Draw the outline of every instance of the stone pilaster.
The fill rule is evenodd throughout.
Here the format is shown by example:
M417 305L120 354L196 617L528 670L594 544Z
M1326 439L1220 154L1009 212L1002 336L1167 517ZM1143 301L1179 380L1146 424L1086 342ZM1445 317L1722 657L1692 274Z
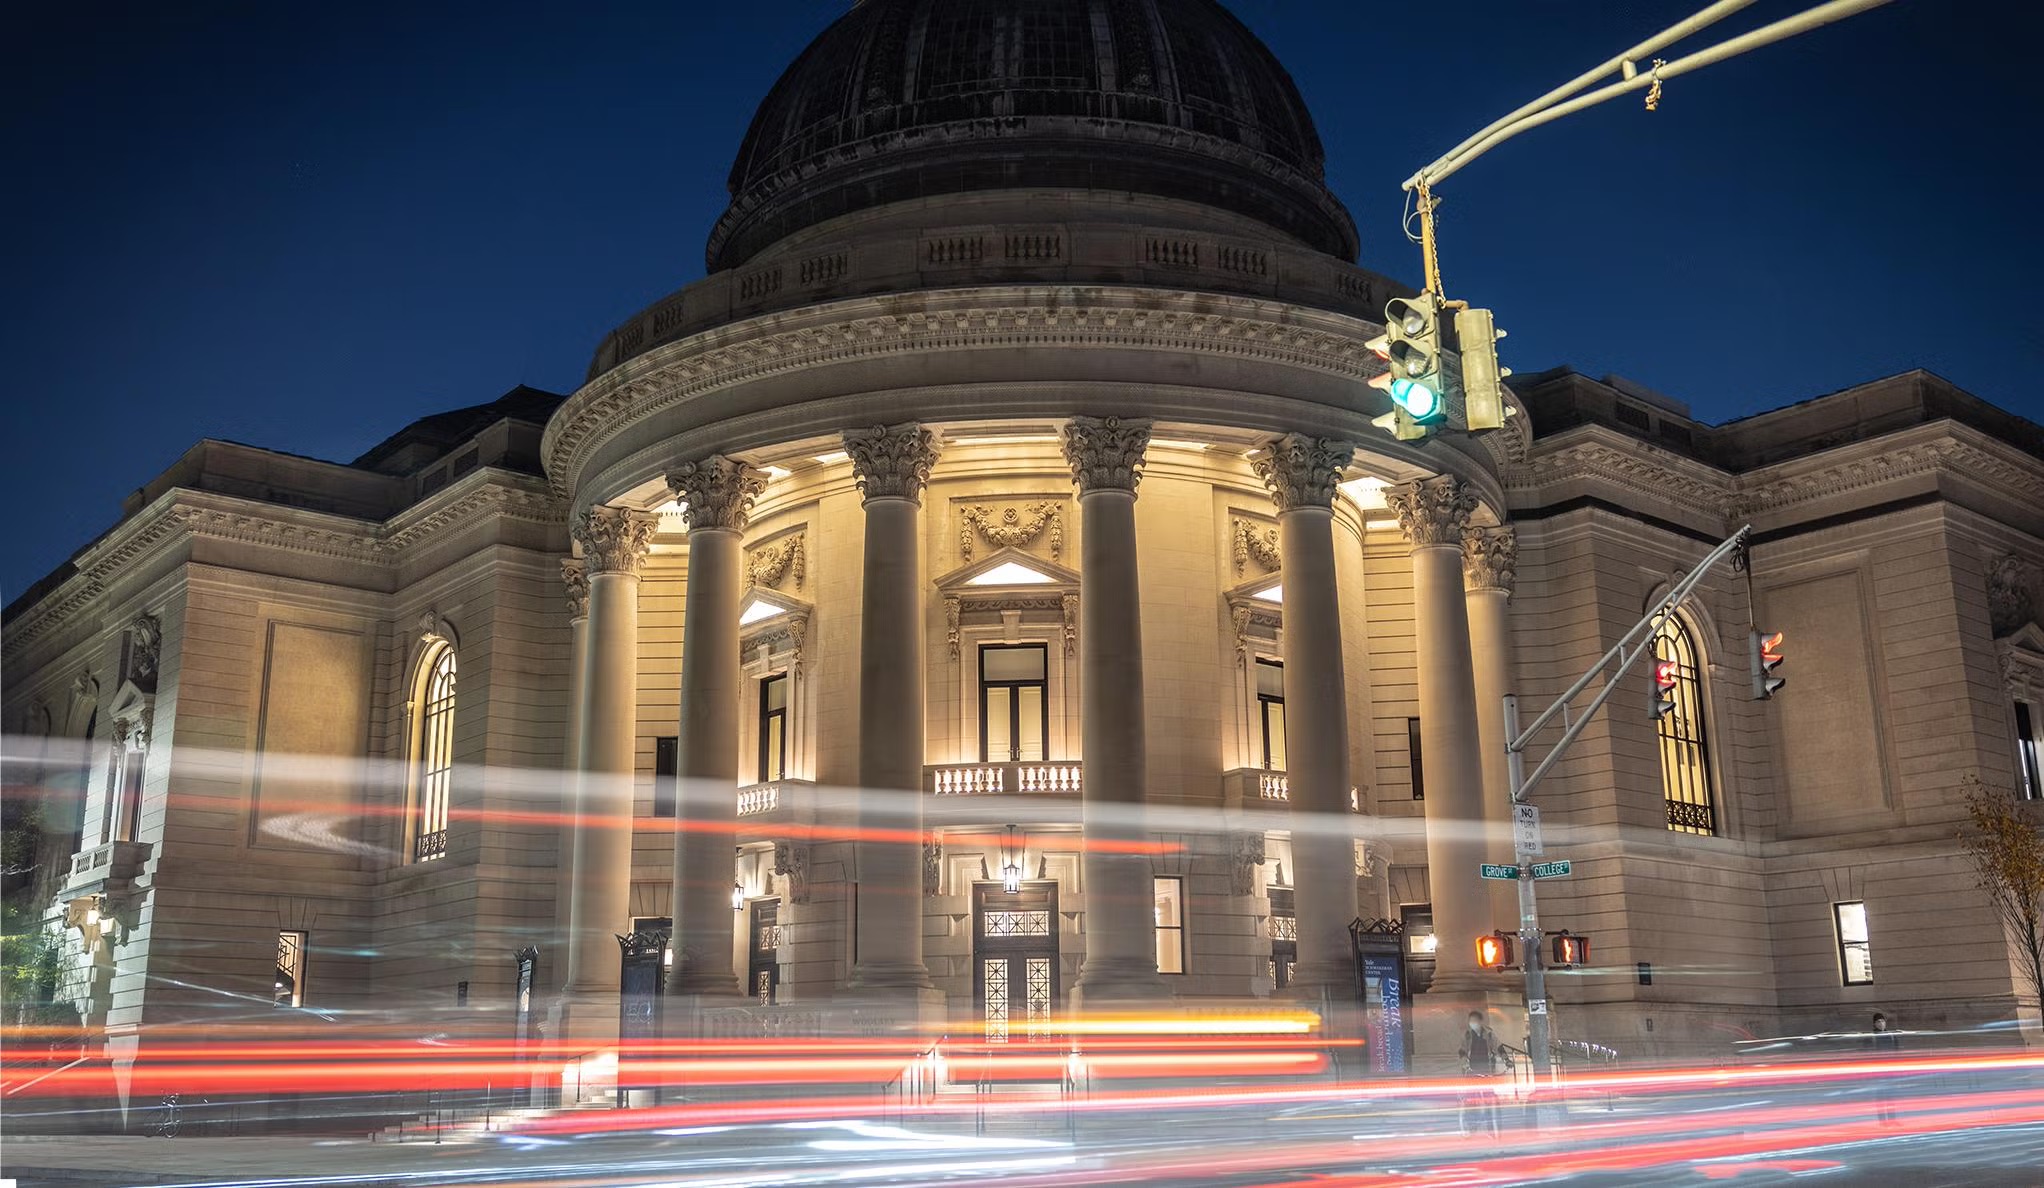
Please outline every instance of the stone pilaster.
M613 935L627 925L635 759L637 611L641 564L648 552L657 521L643 512L598 505L579 515L570 533L583 552L579 572L587 578L578 637L582 663L572 680L575 696L570 725L580 734L570 758L578 772L571 853L571 888L566 992L570 995L616 994L620 970ZM579 584L570 582L571 608Z
M1082 590L1079 653L1083 765L1082 820L1088 845L1083 858L1086 951L1077 989L1082 1003L1162 997L1166 993L1156 967L1153 892L1147 858L1117 851L1115 843L1141 840L1145 834L1142 816L1146 776L1143 666L1134 505L1151 426L1147 420L1078 417L1063 427L1064 451L1080 494Z
M1267 442L1250 460L1253 470L1265 481L1279 514L1279 544L1283 563L1283 639L1286 745L1297 910L1298 958L1296 985L1308 996L1354 988L1353 954L1347 930L1357 911L1345 682L1331 508L1341 477L1354 458L1354 443L1290 435Z
M1435 930L1438 937L1435 989L1450 993L1480 989L1473 957L1474 937L1492 930L1489 896L1477 868L1491 857L1480 827L1485 819L1481 757L1478 738L1468 727L1478 720L1468 616L1463 594L1462 545L1475 497L1450 475L1387 489L1385 496L1412 548L1418 693L1426 800L1427 848Z
M671 491L684 503L688 537L677 769L677 798L672 899L674 966L665 988L671 996L733 996L741 989L732 966L734 925L731 897L741 684L738 623L744 578L741 538L753 500L767 484L764 473L738 460L716 455L676 467L667 477Z
M923 849L914 839L922 834L922 767L925 756L926 704L920 575L920 499L938 453L933 433L918 424L846 431L842 438L864 497L865 526L860 654L859 772L860 776L857 941L858 961L851 974L854 989L879 992L924 991L932 989L922 951ZM897 840L868 840L891 835Z
M1513 826L1502 714L1502 698L1512 690L1512 642L1507 605L1515 580L1517 544L1515 532L1508 527L1467 529L1463 538L1463 567L1466 607L1472 650L1473 676L1482 777L1483 817L1492 848L1504 862ZM1520 916L1516 884L1492 880L1488 887L1492 927L1516 932Z

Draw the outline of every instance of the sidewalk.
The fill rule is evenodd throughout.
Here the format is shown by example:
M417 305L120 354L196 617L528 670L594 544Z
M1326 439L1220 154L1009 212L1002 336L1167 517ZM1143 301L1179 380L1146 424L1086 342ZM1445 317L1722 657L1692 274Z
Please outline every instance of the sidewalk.
M363 1138L318 1138L299 1136L228 1138L171 1138L132 1136L61 1136L9 1135L0 1149L0 1177L17 1179L21 1188L183 1184L187 1183L332 1176L363 1177L351 1181L351 1188L376 1188L403 1183L406 1176L426 1169L443 1175L540 1161L534 1153L520 1152L499 1142L407 1143L372 1142Z

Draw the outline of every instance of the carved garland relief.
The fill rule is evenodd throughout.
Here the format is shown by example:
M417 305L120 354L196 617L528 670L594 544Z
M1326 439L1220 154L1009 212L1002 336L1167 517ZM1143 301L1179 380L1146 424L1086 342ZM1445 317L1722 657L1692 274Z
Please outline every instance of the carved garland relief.
M749 585L754 588L777 589L783 581L791 579L795 588L800 590L806 577L806 533L799 532L751 550L746 560L746 572Z
M1249 562L1253 560L1267 573L1281 570L1281 559L1278 530L1236 515L1232 520L1232 541L1234 572L1239 577L1246 575Z
M995 548L1025 548L1040 537L1046 537L1049 556L1054 561L1061 560L1064 530L1060 503L1049 500L1039 500L1022 507L1010 505L995 511L985 504L973 504L960 510L959 544L961 561L968 563L974 559L977 536Z

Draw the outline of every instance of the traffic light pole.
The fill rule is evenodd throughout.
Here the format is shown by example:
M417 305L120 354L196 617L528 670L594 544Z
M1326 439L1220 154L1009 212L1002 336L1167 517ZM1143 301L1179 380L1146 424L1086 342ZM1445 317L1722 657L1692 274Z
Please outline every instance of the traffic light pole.
M1667 619L1690 598L1708 571L1723 559L1743 553L1751 530L1747 525L1719 545L1669 591L1667 595L1522 732L1516 694L1505 694L1502 703L1510 795L1514 805L1520 804L1569 749L1633 667L1654 651L1653 639ZM1536 1084L1550 1073L1550 1019L1533 866L1528 855L1517 855L1520 914L1520 942L1528 1019L1528 1050ZM1534 736L1559 714L1566 725L1561 738L1529 775L1525 768L1525 751ZM1580 714L1569 720L1569 706L1597 676L1615 663L1616 667Z

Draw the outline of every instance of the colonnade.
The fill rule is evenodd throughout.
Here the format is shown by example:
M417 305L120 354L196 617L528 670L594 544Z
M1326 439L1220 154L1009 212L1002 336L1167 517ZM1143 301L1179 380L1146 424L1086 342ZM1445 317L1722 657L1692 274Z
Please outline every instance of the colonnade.
M1509 821L1498 702L1510 683L1506 611L1516 553L1509 528L1472 529L1473 493L1448 475L1386 489L1411 550L1429 873L1437 936L1435 987L1457 992L1479 986L1466 938L1513 924L1516 906L1486 891L1475 871ZM1151 425L1140 419L1075 417L1063 429L1063 449L1078 491L1082 531L1079 655L1086 950L1077 985L1081 1002L1161 998L1148 859L1127 843L1146 837L1144 685L1135 506ZM1357 913L1347 706L1332 504L1357 447L1346 441L1291 435L1271 439L1249 459L1277 507L1284 586L1284 665L1289 793L1298 933L1297 987L1307 994L1354 985L1348 925ZM668 992L688 996L738 996L729 895L738 740L741 536L766 476L739 460L715 455L677 467L668 479L688 521L689 565L685 601L673 904L676 964ZM638 571L652 539L651 515L599 505L581 514L572 531L583 557L564 566L573 602L574 681L569 754L577 772L565 998L617 990L618 964L612 933L628 917L634 752ZM932 987L923 954L922 789L924 714L861 713L860 784L879 793L860 802L853 990L896 995ZM863 497L865 524L859 693L863 707L925 704L920 576L921 496L939 452L935 434L917 423L844 432L843 441Z

